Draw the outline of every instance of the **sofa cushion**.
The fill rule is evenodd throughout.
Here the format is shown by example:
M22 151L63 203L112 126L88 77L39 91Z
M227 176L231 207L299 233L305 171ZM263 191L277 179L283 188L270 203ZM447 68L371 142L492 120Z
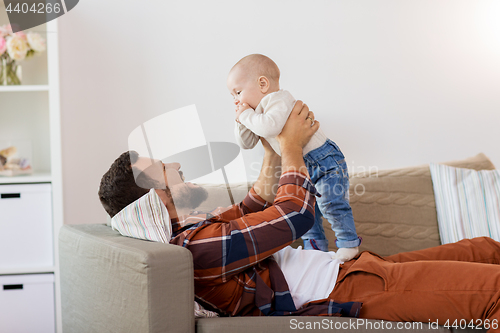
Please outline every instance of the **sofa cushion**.
M440 245L436 209L429 165L424 165L413 167L360 173L352 175L350 179L350 201L358 235L364 238L359 250L369 250L383 256L395 254L400 252L417 250ZM489 170L494 169L494 164L482 153L473 157L462 160L443 163L447 165L478 170ZM334 242L335 236L329 224L324 219L324 226L325 232L330 242L330 250L335 250Z
M465 238L470 238L486 236L500 241L500 170L483 170L479 171L436 164L431 164L430 167L436 200L436 206L441 243L445 244L455 242Z

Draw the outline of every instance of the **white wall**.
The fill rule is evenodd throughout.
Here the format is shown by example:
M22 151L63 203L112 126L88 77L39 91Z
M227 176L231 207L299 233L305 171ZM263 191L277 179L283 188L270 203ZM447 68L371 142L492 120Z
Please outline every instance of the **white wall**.
M282 86L311 107L327 135L340 145L352 171L366 167L390 168L465 158L484 151L498 167L500 163L499 135L500 115L500 2L493 0L450 0L266 1L150 1L86 0L60 19L60 41L65 223L98 223L106 220L97 198L99 179L117 156L127 149L127 136L139 124L162 113L192 104L197 106L208 141L233 141L233 105L225 84L227 72L236 61L249 53L263 53L275 60L282 71ZM246 162L259 161L261 148L245 153Z

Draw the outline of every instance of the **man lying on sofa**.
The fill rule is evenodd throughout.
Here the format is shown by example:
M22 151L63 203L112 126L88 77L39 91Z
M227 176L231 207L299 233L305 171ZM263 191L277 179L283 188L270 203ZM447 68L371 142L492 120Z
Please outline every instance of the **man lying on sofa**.
M400 321L438 322L444 324L446 320L479 320L493 328L497 327L500 316L500 244L489 238L478 238L418 251L403 253L383 258L366 250L346 263L339 262L326 252L292 249L289 245L307 231L314 223L314 208L316 191L310 180L302 158L302 148L319 126L306 105L298 101L278 138L282 154L281 158L263 141L265 153L261 172L258 179L244 200L224 211L218 210L202 215L186 215L184 209L195 208L206 195L203 189L191 183L184 183L179 163L165 164L139 156L134 152L124 152L114 163L101 180L99 196L104 208L112 217L132 202L149 193L156 193L166 207L172 226L172 236L170 243L187 248L193 253L195 292L198 297L233 316L248 315L321 315L344 316ZM278 179L275 172L281 163L282 174ZM134 177L134 170L142 171L138 177ZM273 189L278 184L277 194Z

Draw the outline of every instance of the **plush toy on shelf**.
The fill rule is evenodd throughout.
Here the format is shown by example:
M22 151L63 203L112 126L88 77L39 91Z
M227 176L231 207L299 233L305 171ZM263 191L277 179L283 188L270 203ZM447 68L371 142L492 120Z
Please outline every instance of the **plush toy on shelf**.
M33 171L31 167L30 163L28 159L17 156L17 149L15 146L11 146L0 151L0 176L14 176L24 174L31 174Z

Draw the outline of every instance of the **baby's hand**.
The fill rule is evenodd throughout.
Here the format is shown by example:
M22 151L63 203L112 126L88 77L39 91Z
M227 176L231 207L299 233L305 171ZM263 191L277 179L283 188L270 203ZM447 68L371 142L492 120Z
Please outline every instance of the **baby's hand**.
M240 123L239 121L239 117L245 110L250 109L253 111L253 109L245 103L240 103L242 104L238 104L235 109L236 114L235 117L236 122Z

